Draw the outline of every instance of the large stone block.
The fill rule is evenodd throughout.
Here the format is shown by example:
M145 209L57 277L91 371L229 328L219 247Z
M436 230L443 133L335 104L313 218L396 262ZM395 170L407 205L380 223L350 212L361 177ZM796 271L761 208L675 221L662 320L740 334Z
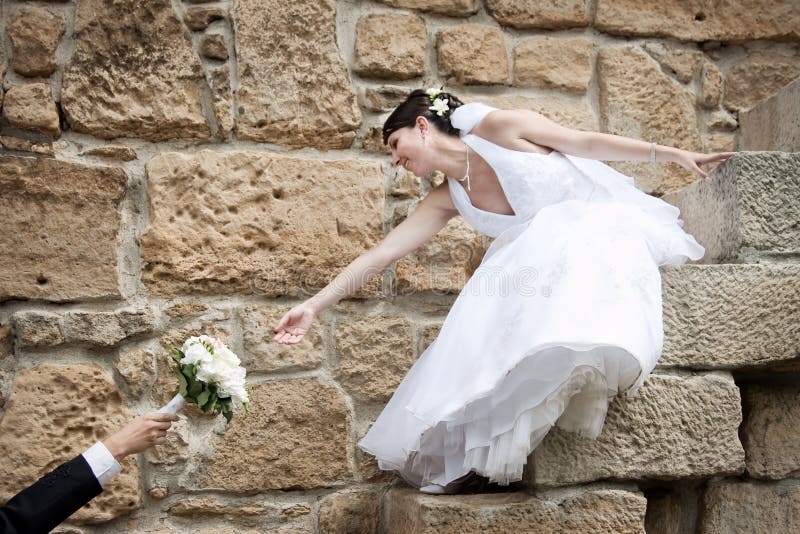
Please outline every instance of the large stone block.
M75 51L65 69L61 94L62 107L72 128L76 131L102 138L133 137L156 141L178 138L208 138L211 132L202 111L200 89L203 74L200 61L182 24L175 13L170 0L160 0L132 4L126 0L83 0L78 3L75 24Z
M63 324L63 331L67 342L87 343L99 346L113 346L125 339L136 335L152 331L155 326L155 318L150 307L139 310L123 310L112 312L68 312L64 315Z
M644 49L665 68L674 73L676 78L683 83L689 83L692 79L704 55L698 50L690 48L678 48L659 42L648 42L644 44Z
M547 2L542 2L538 0L486 0L487 11L502 25L522 29L540 28L545 29L562 29L589 26L590 18L587 0L551 0Z
M21 129L34 130L50 136L60 136L59 114L51 90L49 83L31 83L12 86L5 94L3 109L3 115L11 125Z
M352 491L332 494L321 500L318 516L318 531L322 533L332 533L336 532L352 534L375 534L379 532L381 512L380 507L380 498L378 493L373 491Z
M141 252L145 265L141 276L152 294L169 295L185 292L215 293L228 295L236 293L305 296L324 287L338 271L381 240L384 205L383 178L380 163L355 160L318 160L248 152L221 153L204 150L193 154L164 153L153 158L146 166L150 201L150 225L142 239ZM381 276L374 276L356 296L375 294L380 290Z
M505 84L509 77L509 67L503 34L500 29L483 25L467 24L442 30L438 33L436 43L439 75L460 84Z
M749 109L739 113L740 129L740 141L739 146L740 150L754 151L765 150L791 152L800 152L800 79L787 85L779 92Z
M755 533L783 533L796 532L800 513L800 487L795 480L767 484L749 481L723 480L710 484L703 499L703 513L697 529L704 534Z
M61 326L61 316L56 313L30 310L15 312L12 316L12 322L14 326L14 335L17 347L52 347L64 343L64 338Z
M430 496L413 489L391 489L384 501L389 508L387 532L422 534L457 534L543 533L560 534L584 532L643 533L647 501L641 493L634 491L588 487L567 491L540 492L536 494L518 493Z
M800 9L797 3L783 0L728 0L724 5L686 2L682 0L667 0L663 2L642 2L638 0L602 0L598 2L594 25L600 31L619 35L674 37L679 40L702 42L711 40L726 41L747 41L765 39L800 41Z
M597 131L601 128L598 119L585 98L576 99L568 96L540 96L536 97L518 96L491 96L477 99L487 104L503 109L528 109L534 111L563 126L585 131ZM463 101L473 101L476 99L468 98Z
M536 36L520 40L514 50L514 84L522 87L551 88L574 92L586 92L592 73L592 57L593 43L587 39L581 38L570 39Z
M5 501L63 462L72 459L99 440L105 439L128 422L130 416L113 381L101 368L91 365L40 365L18 373L0 426L0 501ZM133 459L129 457L122 462L123 471L109 483L101 494L71 516L70 521L81 523L101 523L129 513L141 507L138 485L138 470Z
M800 264L726 264L722 265L686 265L679 267L662 267L664 346L658 366L702 369L738 369L776 363L796 358L800 346Z
M345 402L336 388L313 378L270 381L251 386L251 403L249 415L234 418L223 435L213 440L213 456L202 461L198 467L199 471L198 489L217 488L233 492L262 491L276 489L309 489L340 484L352 476L348 460L347 444L351 422Z
M275 334L274 330L281 318L291 308L284 306L254 306L242 307L239 312L242 324L242 332L244 347L244 354L240 355L244 366L250 371L303 370L311 370L321 366L324 358L323 351L322 332L324 325L324 318L318 317L299 343L292 345L279 344L272 341Z
M597 61L597 69L600 92L600 108L603 131L694 151L702 150L702 146L695 107L695 96L681 84L662 73L658 64L639 49L625 46L600 49ZM696 175L674 163L663 163L656 165L649 162L612 162L611 165L621 172L635 178L637 187L649 193L660 193L683 186L695 180Z
M354 70L364 76L385 79L403 80L421 76L425 71L425 57L427 34L425 23L420 16L412 14L393 14L375 13L362 16L357 23L356 33Z
M800 476L800 406L800 385L772 386L747 385L743 393L743 402L745 409L745 422L742 435L747 458L747 474L753 478L770 479L774 480Z
M366 402L384 402L388 400L414 361L410 322L403 317L383 316L369 316L361 317L350 316L339 318L336 323L334 335L337 359L334 376L347 392L359 400Z
M56 67L56 50L59 40L65 29L64 19L51 11L43 9L25 7L14 13L9 19L6 29L12 48L12 68L19 74L32 77L41 76L48 76L54 72Z
M279 0L242 0L234 3L231 15L235 31L239 81L236 127L238 138L298 147L312 146L322 149L347 148L351 146L362 119L348 74L336 43L335 3L331 0L300 0L287 3Z
M458 17L465 17L473 14L478 10L476 0L378 0L381 2L396 7L406 8Z
M758 52L754 52L731 66L728 71L725 83L723 106L730 110L740 111L750 108L756 104L777 93L788 84L800 77L800 56ZM800 9L798 9L798 21L800 24Z
M4 231L0 233L0 250L5 251L0 258L0 301L15 298L61 301L68 300L119 297L117 266L117 249L121 226L119 207L125 189L126 177L121 169L88 166L48 159L0 156L0 203L4 208Z
M707 250L700 262L705 263L748 261L771 256L790 256L800 254L800 160L800 154L777 152L741 152L715 168L707 180L700 180L686 188L663 196L662 199L680 208L685 230L696 238Z
M737 433L742 419L739 390L729 375L713 374L684 377L655 374L651 376L633 399L618 397L610 404L602 433L595 439L586 438L554 428L534 452L531 482L536 485L561 486L608 478L619 479L673 479L738 474L744 471L744 452Z

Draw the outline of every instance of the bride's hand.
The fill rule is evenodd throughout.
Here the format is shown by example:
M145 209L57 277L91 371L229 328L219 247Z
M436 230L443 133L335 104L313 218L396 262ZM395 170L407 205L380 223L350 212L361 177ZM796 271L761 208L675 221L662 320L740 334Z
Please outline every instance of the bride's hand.
M675 161L683 167L695 173L705 180L709 175L699 167L701 165L718 162L722 163L737 153L733 152L723 152L707 154L696 152L681 150L678 155Z
M316 314L312 308L305 303L303 303L294 307L283 316L275 328L276 334L272 340L281 344L295 344L301 341L303 337L307 332L316 316Z

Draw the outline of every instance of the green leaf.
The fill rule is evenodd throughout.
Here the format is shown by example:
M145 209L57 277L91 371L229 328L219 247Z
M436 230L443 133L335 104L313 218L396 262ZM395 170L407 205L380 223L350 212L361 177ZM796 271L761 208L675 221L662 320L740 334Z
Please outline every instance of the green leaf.
M196 375L196 366L191 364L187 364L187 365L182 366L182 370L188 380L191 381L195 379Z
M184 374L179 373L178 377L179 379L179 392L182 396L186 397L187 395L187 389L188 385L186 379L183 375Z
M233 415L232 411L228 410L223 410L223 415L225 418L227 423L230 423L231 419L232 419Z
M215 408L217 401L217 396L215 392L211 390L210 395L208 401L203 407L203 411L206 412Z
M203 389L199 395L197 397L197 404L202 408L208 401L209 397L211 393L209 389Z
M203 382L197 380L193 380L189 386L188 391L189 395L196 398L202 392L203 388Z

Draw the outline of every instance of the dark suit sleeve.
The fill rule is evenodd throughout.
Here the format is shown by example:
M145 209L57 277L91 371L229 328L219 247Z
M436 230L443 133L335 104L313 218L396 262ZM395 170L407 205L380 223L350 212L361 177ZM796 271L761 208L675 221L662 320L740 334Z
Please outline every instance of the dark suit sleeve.
M49 532L101 492L102 488L82 454L77 457L59 466L9 500L0 510L0 534L36 534Z

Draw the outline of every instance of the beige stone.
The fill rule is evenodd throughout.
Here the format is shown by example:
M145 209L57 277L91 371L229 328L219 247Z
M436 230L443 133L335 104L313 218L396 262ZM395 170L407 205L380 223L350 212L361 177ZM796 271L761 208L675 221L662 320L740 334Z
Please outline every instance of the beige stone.
M487 11L502 25L522 29L538 28L549 29L562 29L588 26L590 22L588 4L587 0L553 0L546 2L541 2L537 0L486 0Z
M22 129L33 130L52 136L60 136L60 128L58 111L48 83L31 83L22 85L13 85L5 94L3 106L3 115L11 125Z
M455 217L431 239L416 250L397 261L396 268L396 289L399 294L408 294L430 290L458 293L480 264L485 251L480 234L473 229L460 217Z
M482 97L478 99L466 99L470 101L480 101L492 106L502 109L526 109L534 111L563 126L584 131L599 131L599 122L586 99L567 96L541 96L537 97L515 96L494 96L492 97Z
M666 0L662 2L642 2L638 0L604 0L598 3L594 25L600 31L619 35L673 37L685 41L747 41L765 39L800 41L800 11L796 3L783 0L731 0L719 9L715 3L707 5L676 0Z
M272 341L275 334L274 329L290 307L286 306L248 306L240 309L239 314L241 319L244 353L241 357L243 365L250 371L305 370L317 369L323 362L323 352L322 331L324 326L323 319L318 317L299 343L291 345L278 344Z
M152 309L148 307L140 310L123 310L112 312L68 312L64 315L63 328L65 339L69 342L79 342L110 347L129 337L152 331L154 327L154 318Z
M731 132L736 130L739 126L737 119L732 114L725 110L716 110L709 115L706 122L709 130L712 131L724 131ZM743 150L754 150L751 148L743 148ZM744 138L744 131L741 132Z
M620 479L671 479L740 474L744 469L744 453L737 432L742 419L739 391L730 375L712 374L684 377L657 374L650 376L634 398L617 397L609 407L602 432L597 439L586 438L557 428L552 429L533 454L532 481L535 485L562 486L609 478Z
M723 79L723 75L720 69L713 63L709 61L704 61L702 69L700 90L698 94L698 103L706 108L712 109L718 106L722 97Z
M797 518L800 513L800 488L794 480L767 484L749 481L723 480L710 483L702 502L703 512L698 525L699 531L705 534L725 534L737 532L760 532L767 533L794 532L797 527Z
M218 293L228 295L239 293L303 296L309 291L321 289L346 265L381 239L384 205L383 178L379 163L346 159L319 160L249 152L218 153L204 150L193 154L161 153L146 164L150 202L149 227L142 239L143 281L153 294L168 295L184 292ZM356 296L375 295L380 287L380 276L374 276Z
M747 458L747 475L752 478L776 480L800 475L800 451L797 446L800 441L800 389L797 385L777 386L747 385L743 391L743 403L745 407L746 418L742 435Z
M654 142L687 150L698 151L702 149L694 102L694 95L675 81L663 74L655 62L638 49L626 46L605 48L599 51L597 68L600 93L600 111L604 132ZM612 162L611 165L624 174L634 177L637 187L649 193L660 193L681 187L695 180L697 176L675 163L663 163L655 165L649 162Z
M800 76L800 55L792 56L761 52L754 52L730 67L725 82L724 97L723 104L727 109L740 111L751 108L756 104L779 92L782 88Z
M363 317L345 316L338 319L335 324L334 339L337 363L333 373L334 377L351 396L363 402L384 402L388 400L413 363L414 355L411 340L411 324L405 317L368 315Z
M10 150L32 152L38 154L53 155L53 151L52 144L47 142L43 143L37 143L27 139L23 139L9 136L4 136L0 135L0 145ZM0 74L2 74L2 67L0 67Z
M678 80L683 83L687 83L691 81L704 55L698 50L684 49L678 48L659 42L646 42L643 47L650 55L664 67L673 73Z
M173 422L170 428L167 432L165 442L150 448L145 452L145 456L148 462L152 464L163 465L172 465L180 462L184 462L188 459L189 451L189 426L186 418L182 417L179 421Z
M0 324L0 361L10 357L14 354L13 338L11 325L7 323L3 324Z
M688 265L680 268L662 267L663 311L665 337L663 352L659 363L662 367L734 369L752 367L789 360L796 356L796 347L800 346L800 307L791 305L792 302L800 302L800 265L760 264Z
M360 105L368 111L375 112L383 112L392 110L404 101L410 92L408 88L403 87L383 86L377 88L363 87L359 88L358 96Z
M6 29L12 47L11 64L13 70L26 77L48 76L56 70L56 50L60 38L63 34L65 29L64 19L51 11L43 9L25 7L12 14L8 21Z
M115 365L117 370L123 378L131 395L135 398L140 398L151 388L155 381L156 376L155 361L155 354L149 350L133 346L125 346L120 349L117 361Z
M437 35L436 43L439 75L447 79L447 83L470 84L505 84L509 77L509 68L506 49L502 30L488 26L475 24L467 24L441 30Z
M740 149L753 151L758 150L768 150L790 152L800 152L800 78L783 88L780 92L765 100L750 109L739 113L739 119L741 124L740 139Z
M233 525L252 526L263 525L265 520L274 519L286 521L286 517L282 517L280 507L260 502L224 503L212 497L190 497L177 501L168 508L169 515L183 517L202 524L218 518L224 518L226 525ZM237 530L233 532L242 532Z
M406 8L435 13L459 17L464 17L474 14L478 8L476 0L378 0L381 2L396 7Z
M514 50L514 73L515 85L525 87L560 89L575 92L586 92L592 73L592 57L593 43L587 39L581 38L570 39L535 36L520 40Z
M61 316L55 313L43 311L20 311L13 314L12 318L17 346L22 347L52 347L64 343L64 339L61 327Z
M378 534L380 525L380 498L378 493L373 491L352 491L331 494L321 500L318 515L318 526L319 532L333 533L338 532L352 534Z
M227 64L214 67L209 67L206 72L209 85L211 92L213 109L218 131L221 137L228 138L234 127L233 104L233 98L230 81L230 67Z
M0 301L12 298L41 299L57 301L96 298L115 298L119 297L117 266L117 246L121 227L119 207L125 189L126 175L119 169L89 166L50 159L0 156L0 204L5 207L4 230L0 235L0 249L6 252L0 257Z
M336 43L335 5L333 0L300 0L289 3L278 0L242 0L234 3L231 15L235 31L239 82L236 126L239 139L275 143L295 147L314 147L322 149L350 148L362 119L351 83Z
M159 487L155 487L150 489L148 493L153 499L162 500L169 495L169 491L167 488Z
M397 168L398 172L393 177L390 187L389 192L393 197L402 199L413 198L419 198L421 195L421 179L412 173L401 168Z
M561 493L538 493L534 495L518 492L487 494L440 496L426 495L414 489L402 488L392 489L386 497L389 503L388 532L405 532L421 534L490 534L534 532L561 534L591 532L606 532L618 534L643 533L647 500L641 493L624 490L593 488L589 487Z
M180 320L195 317L201 315L209 309L206 304L195 302L183 302L181 303L176 303L165 310L165 312L170 318Z
M726 133L712 133L704 136L705 152L709 153L712 152L726 152L735 151L737 143L736 139L737 139L736 135L732 133Z
M383 143L381 126L372 126L367 128L365 133L361 141L361 148L368 152L384 156L390 156L391 152L388 146ZM400 172L400 168L395 168L395 172Z
M81 155L105 158L116 159L123 161L132 161L136 159L137 155L135 150L124 145L103 145L105 146L93 147L85 150L81 152Z
M39 365L18 373L10 400L6 404L4 417L0 421L0 477L4 482L0 491L0 500L4 501L61 463L75 457L98 440L105 438L128 422L130 416L112 380L99 367L92 365ZM138 468L131 457L122 461L123 471L104 487L103 492L70 517L71 521L81 523L101 523L129 513L141 507L138 489Z
M217 60L227 60L229 56L224 36L220 34L210 34L203 36L201 43L201 52L204 57Z
M213 21L225 19L226 14L225 9L218 7L193 7L186 10L184 16L184 22L191 30L198 31L205 30Z
M223 435L215 439L213 456L200 464L198 488L217 488L232 492L264 491L274 489L309 489L332 485L351 477L346 444L348 440L350 419L344 400L337 389L314 378L263 382L251 387L251 407L248 417L235 417Z
M72 130L105 139L131 137L154 141L178 138L209 138L210 130L202 111L200 89L203 74L199 59L181 22L177 18L169 0L155 0L151 2L134 4L123 0L82 0L77 6L75 25L75 51L65 68L61 94L61 104Z
M676 534L692 532L696 532L698 502L700 502L705 488L699 484L706 482L702 479L697 482L691 480L671 483L667 486L648 488L647 495L647 510L645 528L646 534Z
M420 16L413 14L400 14L372 13L359 18L356 28L355 53L354 70L363 76L384 79L403 80L421 76L425 71L425 55L427 36L425 23Z

